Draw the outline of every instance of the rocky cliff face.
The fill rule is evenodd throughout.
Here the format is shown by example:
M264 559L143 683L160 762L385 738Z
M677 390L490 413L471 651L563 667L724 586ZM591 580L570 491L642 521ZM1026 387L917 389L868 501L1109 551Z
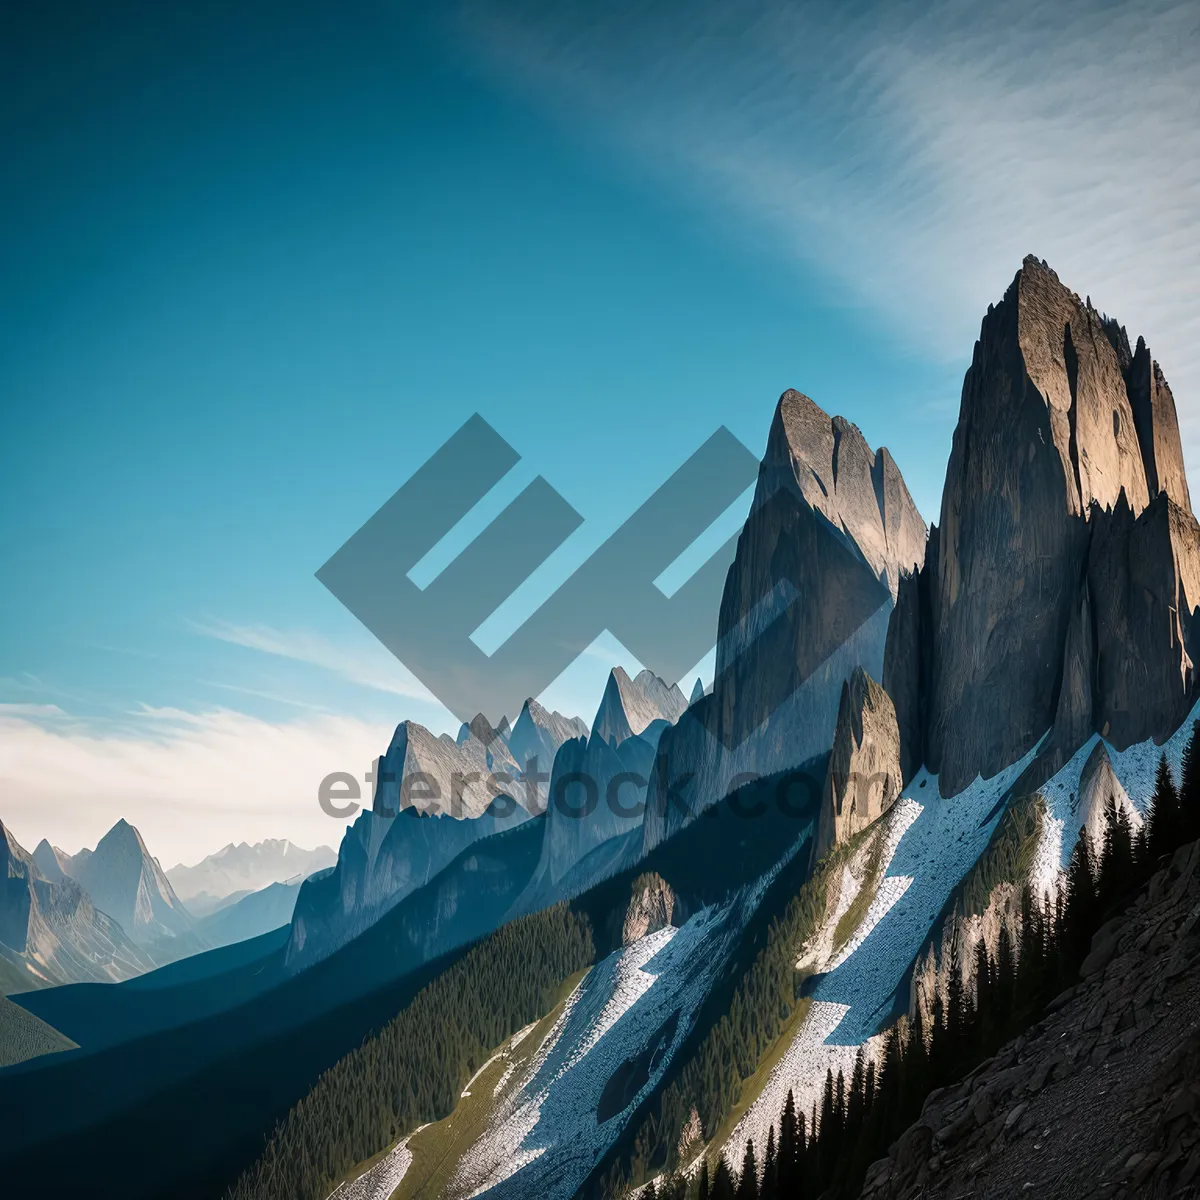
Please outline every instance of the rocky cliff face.
M449 738L436 737L417 722L403 721L397 728L379 768L372 809L376 815L390 817L409 807L431 814L448 814L454 819L471 819L484 813L501 794L510 797L530 812L540 808L537 792L531 794L518 785L519 768L503 740L480 714L466 727L457 744Z
M655 722L675 723L689 705L677 685L669 685L650 671L643 670L633 679L619 666L612 669L593 724L593 733L615 747L631 736L643 734Z
M834 738L823 794L814 858L818 858L834 845L849 839L888 810L901 791L900 739L893 704L884 689L858 666L843 686Z
M955 794L978 774L989 776L1029 751L1051 727L1059 759L1096 728L1121 745L1166 732L1183 717L1194 690L1189 642L1200 589L1200 529L1191 513L1173 398L1143 341L1131 355L1125 333L1064 287L1046 264L1028 257L1002 300L986 316L967 372L940 513L919 579L901 585L885 658L884 684L896 703L907 778L921 759L939 775L942 794Z
M800 765L827 752L832 741L842 686L857 665L880 678L888 619L902 576L924 561L925 527L888 451L872 452L858 428L839 417L831 418L806 396L791 390L781 397L774 417L752 507L726 582L718 624L716 676L712 687L663 738L646 817L645 837L647 849L724 795L734 777L746 773L765 775Z

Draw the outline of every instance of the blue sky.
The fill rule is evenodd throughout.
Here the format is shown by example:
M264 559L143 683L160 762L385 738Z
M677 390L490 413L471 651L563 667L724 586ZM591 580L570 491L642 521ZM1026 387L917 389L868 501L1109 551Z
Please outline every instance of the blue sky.
M794 385L892 450L926 519L935 519L960 384L980 316L1031 249L1149 338L1174 384L1190 439L1185 383L1196 377L1193 220L1196 206L1194 27L1181 6L1157 5L1128 30L1111 8L1009 6L1001 38L951 4L891 26L888 10L851 6L836 20L807 5L581 5L483 1L448 5L195 5L37 6L6 31L0 220L0 387L4 424L0 452L0 816L28 843L47 833L73 851L126 814L164 859L193 858L241 836L336 840L341 831L315 809L315 779L378 752L396 721L410 716L440 730L448 719L312 577L315 570L471 412L480 411L522 455L521 480L541 472L587 520L546 571L544 589L581 559L720 423L761 452L776 397ZM549 697L589 718L615 646L604 646ZM1036 88L1013 68L1065 20L1077 33ZM1147 99L1097 88L1104 62L1120 51ZM1090 151L1063 124L1098 108Z

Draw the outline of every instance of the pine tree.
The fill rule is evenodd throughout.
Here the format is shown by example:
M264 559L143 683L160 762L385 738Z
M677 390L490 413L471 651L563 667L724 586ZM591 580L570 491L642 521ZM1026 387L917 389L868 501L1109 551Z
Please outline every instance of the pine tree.
M1090 837L1085 826L1080 831L1067 873L1067 886L1062 943L1065 973L1072 978L1089 950L1091 937L1096 925L1098 911L1095 874Z
M736 1200L758 1200L759 1195L757 1165L752 1140L747 1139L740 1177L736 1194Z
M716 1167L713 1174L709 1200L736 1200L736 1187L732 1173L723 1155L719 1154Z
M759 1193L761 1200L776 1200L779 1195L778 1188L778 1164L775 1139L774 1125L770 1125L768 1132L762 1178Z
M1189 842L1200 838L1200 721L1193 723L1193 729L1183 754L1179 795L1181 842Z
M967 1018L957 932L953 931L951 939L947 993L946 1020L946 1077L950 1079L956 1072L962 1056Z
M1155 785L1148 825L1147 835L1149 858L1154 863L1174 850L1179 843L1180 809L1179 798L1165 753L1160 755L1156 774Z
M780 1187L780 1197L807 1195L812 1159L811 1148L812 1144L811 1125L809 1129L809 1136L806 1138L806 1120L804 1114L802 1111L796 1113L796 1148L794 1165L792 1169L793 1193L787 1193Z
M697 1196L697 1200L710 1200L710 1191L709 1170L707 1156L702 1158L699 1176L699 1183Z
M935 979L934 997L932 1007L933 1020L929 1045L929 1081L932 1087L942 1086L948 1079L948 1043L945 1008Z
M817 1151L815 1168L816 1175L812 1182L817 1191L823 1190L831 1176L836 1157L834 1129L836 1117L836 1108L834 1079L831 1068L828 1068L822 1099L819 1122L816 1126L814 1135Z
M1016 978L1016 968L1013 956L1011 936L1006 922L1002 922L998 936L994 1004L996 1027L1000 1036L1006 1032L1011 1020Z
M866 1071L862 1046L857 1051L847 1100L846 1117L846 1142L852 1146L860 1134L865 1113Z
M989 1035L994 1027L994 966L988 954L986 940L981 936L976 943L974 956L975 998L975 1023L980 1034Z
M644 1200L657 1200L657 1190L654 1182L652 1179L646 1186L642 1194Z
M1105 911L1123 897L1132 880L1133 870L1133 852L1131 823L1125 807L1116 805L1115 798L1110 797L1105 807L1105 834L1099 874L1099 897L1101 909Z
M777 1184L780 1197L788 1197L799 1186L798 1169L801 1151L797 1118L793 1091L789 1090L780 1122L780 1131L777 1170Z
M899 1068L900 1086L900 1110L902 1118L919 1113L921 1103L930 1086L930 1070L921 1004L917 1002L908 1039L904 1046Z
M1014 1012L1023 1014L1038 1003L1044 973L1044 959L1045 943L1041 909L1035 901L1030 887L1027 882L1022 891L1019 953L1016 966L1016 983L1014 991Z

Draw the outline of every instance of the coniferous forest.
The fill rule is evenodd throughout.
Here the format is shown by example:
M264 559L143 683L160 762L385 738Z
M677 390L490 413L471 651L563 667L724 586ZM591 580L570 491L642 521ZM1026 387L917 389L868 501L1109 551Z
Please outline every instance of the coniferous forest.
M499 1043L548 1011L562 982L594 961L594 947L588 921L560 904L506 925L480 943L424 989L387 1026L321 1076L310 1093L293 1108L272 1134L261 1157L230 1191L230 1200L322 1200L351 1168L383 1150L422 1123L438 1120L452 1112L463 1084Z

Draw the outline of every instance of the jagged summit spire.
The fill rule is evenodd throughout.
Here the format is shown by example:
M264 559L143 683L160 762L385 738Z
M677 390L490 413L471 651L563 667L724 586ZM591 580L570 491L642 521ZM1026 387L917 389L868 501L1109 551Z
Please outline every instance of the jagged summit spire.
M1174 401L1142 338L1131 353L1126 329L1066 287L1045 261L1028 255L998 304L985 315L964 384L937 529L932 533L919 583L904 586L890 626L884 676L901 728L906 774L921 760L937 774L943 795L954 795L980 774L986 778L1021 758L1053 729L1053 754L1068 753L1094 730L1122 745L1173 730L1193 697L1192 613L1200 597L1200 528L1191 512Z
M775 487L782 485L797 490L810 507L824 515L835 526L845 530L879 579L886 577L894 596L901 572L913 570L923 560L926 528L895 462L885 447L873 452L858 427L841 416L830 416L805 394L789 389L780 396L770 431L755 504L765 503Z

